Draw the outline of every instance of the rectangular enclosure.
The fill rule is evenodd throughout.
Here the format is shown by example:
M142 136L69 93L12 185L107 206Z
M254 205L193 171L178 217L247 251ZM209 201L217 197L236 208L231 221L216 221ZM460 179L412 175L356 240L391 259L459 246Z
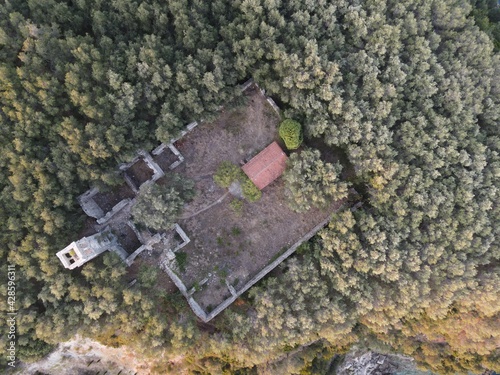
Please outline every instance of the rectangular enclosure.
M154 170L150 168L148 164L141 157L140 159L130 166L125 172L134 184L137 189L143 184L152 178L154 173Z
M102 210L106 213L112 210L113 207L121 201L128 198L131 199L136 195L125 182L109 191L105 192L99 192L93 196L93 199Z
M222 111L218 119L212 123L205 123L187 134L175 144L184 158L184 162L175 171L195 181L197 194L194 200L187 205L178 223L192 241L175 254L175 259L165 260L176 278L185 286L186 292L205 313L209 313L225 302L229 302L261 273L284 253L299 242L310 237L320 223L324 223L341 203L337 202L323 209L312 209L305 213L295 213L287 205L284 182L280 177L262 190L262 198L253 204L214 184L213 176L221 162L227 161L240 166L244 164L274 141L280 142L277 129L280 118L260 91L254 88L247 91L246 105L236 109Z

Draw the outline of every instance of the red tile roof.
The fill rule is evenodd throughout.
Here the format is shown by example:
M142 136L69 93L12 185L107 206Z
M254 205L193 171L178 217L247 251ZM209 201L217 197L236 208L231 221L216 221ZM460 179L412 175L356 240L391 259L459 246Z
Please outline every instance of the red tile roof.
M246 164L242 168L245 173L260 190L261 190L280 176L285 171L287 157L280 147L277 142L273 142L253 158Z

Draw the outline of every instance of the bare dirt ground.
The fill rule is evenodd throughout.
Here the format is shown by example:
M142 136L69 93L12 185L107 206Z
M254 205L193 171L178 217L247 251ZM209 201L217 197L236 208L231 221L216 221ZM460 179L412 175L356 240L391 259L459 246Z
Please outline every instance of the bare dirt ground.
M231 296L226 281L237 290L241 289L250 279L319 223L330 215L334 208L335 204L323 210L311 210L302 214L295 213L289 209L285 201L283 180L279 179L264 189L261 200L255 203L245 202L240 213L236 211L230 205L232 200L237 199L215 184L213 180L213 175L221 161L230 161L240 166L278 138L277 129L279 118L260 93L256 91L248 91L248 105L233 111L222 112L221 116L214 123L201 125L179 141L177 147L185 158L185 162L174 171L184 174L196 182L197 197L185 209L179 223L191 239L191 243L180 250L188 255L184 272L178 270L179 275L188 288L196 287L197 291L193 296L203 309L210 310ZM200 286L205 278L209 278L207 282Z
M150 268L158 268L158 258L154 252L153 253L143 252L134 262L128 269L127 277L131 281L137 278L139 274L139 270L143 267ZM157 274L157 278L156 285L152 289L153 291L157 290L162 291L168 294L172 294L179 291L178 290L174 283L166 273L158 270Z
M141 243L137 237L133 229L125 222L113 222L110 226L113 232L116 236L120 244L123 248L130 256L133 252L141 246Z
M165 148L163 152L158 155L153 155L153 159L160 167L164 172L168 171L171 164L172 164L179 159L177 157L169 148Z
M202 124L175 143L186 160L173 171L194 180L197 194L194 200L186 206L178 222L192 241L179 251L186 254L182 266L177 269L179 276L188 289L195 287L193 297L207 313L231 296L228 284L238 291L259 272L331 214L339 205L338 201L323 209L314 209L302 214L295 213L288 208L283 180L278 179L264 189L261 200L252 204L241 199L241 189L236 186L228 191L217 186L213 180L213 176L221 162L228 161L238 165L243 165L273 141L281 143L277 129L280 119L258 89L250 88L246 93L246 105L231 110L223 109L215 122ZM119 241L130 255L140 244L133 230L127 226L125 219L130 216L129 207L120 212L108 223L117 234ZM109 210L121 200L135 195L127 185L123 184L109 192L97 194L96 201L103 209ZM152 265L163 262L168 248L174 248L174 238L165 243L158 243L152 250L140 255L136 262ZM138 186L153 176L153 172L141 158L125 172ZM176 157L168 149L154 159L166 170ZM159 284L164 284L165 289L171 289L172 281L159 278ZM243 206L238 210L231 204L236 200Z
M143 159L140 159L135 163L128 169L124 172L130 177L136 187L139 188L143 183L147 181L153 176L154 172L147 164Z
M107 192L100 192L96 194L93 198L97 204L105 213L110 211L114 206L122 200L128 198L134 198L135 194L126 183L124 183Z
M284 182L279 180L264 189L261 200L255 203L245 203L241 213L236 213L230 206L229 199L194 217L179 223L191 236L192 242L182 250L188 254L186 269L182 276L189 288L208 276L208 281L193 297L204 308L214 307L230 296L225 280L238 290L263 268L296 242L316 225L329 216L334 209L334 205L324 210L315 209L299 214L290 210L284 199Z

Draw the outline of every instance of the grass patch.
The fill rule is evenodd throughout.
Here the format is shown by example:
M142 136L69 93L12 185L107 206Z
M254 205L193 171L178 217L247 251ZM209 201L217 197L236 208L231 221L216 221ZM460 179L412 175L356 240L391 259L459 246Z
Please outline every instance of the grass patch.
M230 208L236 213L240 215L243 209L243 204L244 206L243 200L239 199L233 199L229 204Z
M219 246L223 246L224 244L224 239L222 237L218 236L216 239L217 245Z
M225 269L223 269L218 272L219 277L223 278L223 279L227 278L228 274L228 271Z
M186 268L185 269L187 262L187 253L180 251L179 251L175 253L175 258L180 271L183 272L185 272Z

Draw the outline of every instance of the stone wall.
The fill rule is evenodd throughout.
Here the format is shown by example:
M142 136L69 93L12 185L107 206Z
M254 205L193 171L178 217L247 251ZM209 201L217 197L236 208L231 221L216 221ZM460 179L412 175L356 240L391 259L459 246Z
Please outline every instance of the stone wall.
M207 322L211 320L229 306L240 296L269 273L291 255L293 254L300 245L311 238L330 221L330 217L328 217L303 236L298 241L271 263L264 268L249 281L239 290L236 291L234 287L226 282L228 288L232 295L209 313L205 312L193 298L192 295L192 291L188 291L185 285L177 275L169 266L168 261L163 262L161 266L163 270L167 273L187 300L193 311L202 321Z
M260 90L261 94L265 97L267 101L279 116L281 116L281 112L280 109L272 98L266 95L266 91L264 89L260 88L258 84L256 83L255 82L255 86ZM254 83L253 79L249 79L243 86L242 91L244 91L250 87L250 85Z
M128 198L119 202L113 207L111 211L110 211L103 217L97 220L97 223L101 225L105 223L111 219L112 217L131 203L133 201L129 198Z
M179 225L177 223L174 225L174 229L181 238L184 241L180 244L177 247L171 251L174 252L174 253L185 246L191 241L190 239Z
M165 263L165 270L174 281L183 294L184 294L193 310L202 320L207 321L211 319L231 303L272 269L295 250L291 248L270 265L263 270L240 290L238 293L232 285L227 285L232 295L232 297L221 304L208 316L187 292L186 288L182 282L169 267ZM106 223L119 212L133 203L135 199L124 199L114 206L110 211L105 214L92 197L100 191L96 187L79 196L78 200L82 208L87 215L96 219L98 224L101 225ZM141 149L135 158L128 163L124 163L119 166L119 169L124 172L142 158L145 162L153 171L153 176L142 185L152 183L164 176L164 172L161 168L153 159L149 153ZM151 152L154 156L164 152L167 147L179 159L170 165L168 169L173 169L183 162L184 158L177 148L174 146L174 142L183 137L198 126L198 122L195 121L188 124L178 137L171 140L169 144L161 144ZM175 229L184 242L176 247L172 253L178 250L190 242L189 238L181 228L176 224ZM252 78L240 86L241 92L247 91L253 84L265 97L265 90L259 88ZM149 246L144 244L125 260L128 265L132 264L134 259ZM137 194L140 186L136 186L129 176L125 173L122 173L125 181L132 191ZM280 113L279 109L275 102L270 98L266 96L266 99L276 112ZM133 224L131 225L142 244L143 240L137 230ZM124 249L120 249L116 252L123 258Z
M242 86L241 84L241 92L243 92L247 90L254 82L253 78L250 78L250 79L246 81Z
M152 151L153 156L154 155L159 155L164 152L165 152L166 148L170 148L169 149L177 158L177 160L169 166L170 171L171 170L175 168L179 165L184 161L184 157L183 156L178 149L174 146L173 141L171 141L168 145L164 143L163 143ZM189 128L190 125L187 126L188 130L193 130L191 129L195 127Z
M145 244L144 244L137 249L129 256L125 259L125 263L129 266L132 264L137 257L139 255L145 250L151 250L153 245L161 241L161 235L157 233ZM138 237L142 243L143 241L142 236L137 231ZM135 231L137 230L136 228Z
M174 283L178 288L185 298L187 299L188 303L193 311L202 321L206 322L211 319L207 319L207 314L199 305L189 294L184 284L171 268L168 266L167 262L162 263L163 270L167 273Z
M251 287L259 281L291 255L293 254L300 245L311 238L330 221L330 216L316 226L301 238L291 247L270 264L264 268L240 289L236 292L235 296L232 292L230 287L229 289L233 295L223 302L207 315L207 320L203 320L207 322L216 316L235 301L238 297L244 293Z
M150 183L156 181L160 178L164 176L165 174L164 172L160 167L152 158L150 154L145 151L141 150L140 153L142 155L143 159L149 167L149 168L153 170L153 175L150 180L145 183Z
M93 197L100 191L96 188L92 188L77 198L78 201L83 210L87 215L96 219L99 219L105 215L103 211L94 200Z
M268 102L280 117L281 113L280 115L280 110L279 108L272 98L268 97L267 96L267 100Z
M138 192L138 188L134 183L130 177L125 173L122 175L126 183L134 193L135 194L139 193Z

